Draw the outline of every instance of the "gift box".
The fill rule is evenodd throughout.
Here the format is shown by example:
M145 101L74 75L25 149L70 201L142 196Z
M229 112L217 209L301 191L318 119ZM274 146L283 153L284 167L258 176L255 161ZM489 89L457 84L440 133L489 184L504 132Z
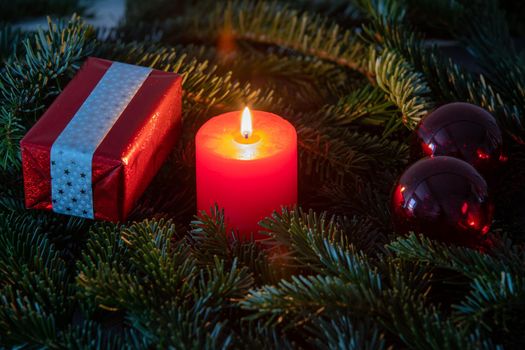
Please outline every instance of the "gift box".
M112 221L123 221L171 151L177 141L181 124L181 77L175 74L96 58L88 58L77 74L23 139L21 145L26 208L50 210L59 213L88 218Z

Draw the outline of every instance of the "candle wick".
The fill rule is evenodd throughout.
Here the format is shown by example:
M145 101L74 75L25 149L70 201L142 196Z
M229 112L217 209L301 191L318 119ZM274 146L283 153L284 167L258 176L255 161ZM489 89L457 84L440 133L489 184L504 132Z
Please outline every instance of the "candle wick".
M248 139L249 137L249 133L248 132L244 132L243 135L245 139Z

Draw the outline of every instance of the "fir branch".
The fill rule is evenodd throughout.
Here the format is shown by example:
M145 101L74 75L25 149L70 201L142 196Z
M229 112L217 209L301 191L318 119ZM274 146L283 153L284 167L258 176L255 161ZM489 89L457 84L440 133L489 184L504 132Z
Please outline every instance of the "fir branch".
M142 291L137 280L131 280L123 281L124 277L122 277L120 272L126 269L124 262L127 261L127 250L124 242L120 239L119 228L112 225L104 225L90 230L90 238L87 243L81 258L77 263L78 273L76 280L78 286L77 292L81 307L85 313L93 313L101 307L110 310L116 311L120 305L125 304L129 301L140 304L142 295L138 297L136 294ZM125 298L120 298L119 293L125 293ZM124 291L118 289L120 286ZM129 265L127 269L132 269Z
M267 317L271 324L282 324L286 327L295 327L311 320L324 312L328 314L341 310L351 310L355 314L363 314L370 313L369 306L353 285L344 282L341 278L319 275L311 276L293 275L290 281L282 280L275 286L264 286L260 289L251 291L241 303L242 307L253 312L248 319Z
M59 338L56 348L79 349L77 350L101 349L115 350L122 349L143 349L152 346L140 333L135 330L126 330L122 331L114 330L108 330L101 324L91 321L84 321L79 324L71 325L59 334Z
M353 216L347 216L339 217L339 225L348 237L355 251L360 251L366 254L376 254L378 249L381 249L387 240L386 235L380 226L369 217L355 215Z
M58 254L39 228L37 223L28 217L18 216L14 213L8 215L3 212L0 216L0 227L2 232L0 244L2 246L1 255L1 265L0 270L2 274L2 285L17 283L22 277L25 269L32 270L54 269L61 270L63 267L63 262L58 258Z
M498 280L501 272L505 272L524 273L523 261L517 260L513 257L496 259L487 254L472 249L454 246L448 246L445 244L433 241L421 235L412 234L406 238L400 238L388 245L388 249L405 259L428 262L435 266L450 269L459 272L472 279L482 276L493 276Z
M390 266L385 275L381 274L362 257L342 251L332 254L332 260L328 265L339 275L295 275L289 280L283 280L275 286L264 286L259 289L251 291L241 303L242 307L253 312L246 318L266 320L270 325L281 324L284 328L295 327L311 322L319 317L329 317L340 312L344 312L356 317L365 317L377 319L394 333L399 335L409 346L411 340L407 330L402 328L401 321L402 315L399 311L408 304L417 304L418 308L412 317L423 312L425 307L421 300L424 295L425 288L421 289L422 281L429 277L423 273L407 274L398 272L399 266L390 261L384 264ZM428 312L424 316L424 321L432 323L428 318L435 317L436 311ZM342 255L346 255L344 266L337 267L336 262ZM338 250L333 244L329 250L333 252ZM407 339L403 339L402 335L407 335Z
M319 215L311 210L309 212L305 212L300 209L290 210L283 208L281 213L274 212L271 216L261 221L260 225L268 235L270 235L278 244L287 247L290 254L286 260L288 266L306 271L316 270L321 267L321 262L318 255L315 250L315 243L320 244L325 238L331 242L336 242L344 246L348 243L344 234L338 226L337 222L334 217L329 218L325 213Z
M458 101L469 102L487 109L495 115L499 123L517 140L523 144L522 135L525 131L525 127L521 119L522 112L519 106L515 105L510 101L505 101L495 88L491 85L483 75L477 77L468 72L448 58L444 58L442 54L435 47L429 48L424 46L421 34L412 30L401 24L384 21L376 21L372 28L365 27L365 38L371 42L398 53L413 66L415 70L423 74L433 97L436 102L449 102Z
M515 333L510 330L515 330L522 329L524 324L521 318L517 315L522 313L525 309L525 278L522 276L517 276L510 273L501 272L499 280L489 277L481 276L474 279L471 284L471 291L467 296L463 302L458 305L454 305L455 317L458 323L463 324L470 328L478 327L480 325L489 331L493 331L497 330L510 336Z
M299 120L296 124L300 154L300 163L301 171L308 175L315 174L320 180L339 184L349 179L358 179L375 174L374 169L385 166L396 168L405 163L408 155L408 147L403 143L386 139L363 132L357 132L336 128L323 128L310 125ZM385 159L389 160L385 165Z
M369 321L361 322L356 321L346 314L337 313L331 317L322 317L313 320L312 324L308 329L315 334L314 341L315 347L319 349L340 350L358 350L387 349L386 345L385 336L377 325Z
M80 288L79 292L89 305L86 306L93 308L92 301L110 310L126 309L131 310L143 310L149 308L157 308L165 299L183 300L188 296L198 274L194 260L189 255L188 249L183 245L173 247L171 240L174 235L174 228L171 222L160 221L156 222L145 221L120 231L114 228L101 227L90 234L95 238L88 241L87 249L78 265L79 273L77 277L77 282ZM160 297L152 298L146 296L152 291L160 293Z
M298 144L300 152L300 161L301 171L308 175L315 174L321 181L329 179L337 183L342 183L346 175L368 170L366 166L367 160L366 155L360 153L350 146L343 140L331 136L313 127L305 126L298 126L297 130L298 138Z
M236 307L232 300L242 297L253 284L253 278L247 267L241 267L236 258L229 264L215 256L212 264L198 270L196 259L191 253L189 245L182 241L175 244L174 240L175 236L174 226L171 222L161 220L137 223L125 228L100 227L92 232L82 259L78 265L79 273L77 278L78 294L82 301L84 310L93 312L99 307L108 311L124 310L127 318L146 340L164 347L171 346L177 347L198 346L207 348L220 344L229 346L233 336L223 320L223 315L228 312L234 312Z
M383 91L377 87L373 87L367 84L353 91L349 94L341 97L334 105L326 105L317 112L301 116L303 120L313 127L315 126L324 127L328 126L333 127L346 127L357 124L369 125L376 126L385 124L390 119L395 112L395 105L390 101L386 99Z
M361 8L364 13L374 21L379 21L390 20L394 22L400 22L404 20L407 12L406 4L405 1L391 0L356 0L357 5Z
M387 232L392 231L392 223L389 206L390 193L392 184L395 180L394 175L388 172L383 172L375 174L368 178L364 177L354 182L348 182L340 186L336 186L329 184L324 184L313 193L310 202L315 208L321 208L337 215L354 215L358 217L363 218L372 223L375 228L371 231L366 232L365 227L373 228L371 225L363 225L363 231L359 230L364 236L368 233L374 237L381 238L382 234L378 235L377 230ZM376 232L375 236L372 232Z
M264 322L255 321L257 322L247 322L243 321L240 325L242 330L237 334L236 345L240 348L269 349L277 349L290 350L297 349L299 345L298 345L303 339L295 340L293 333L289 334L276 327L267 326Z
M47 31L40 30L33 37L29 37L23 41L24 55L15 58L7 62L2 80L3 87L1 94L2 100L13 103L17 101L15 112L31 112L42 108L41 101L48 97L58 94L61 87L56 83L58 78L65 74L70 73L72 69L78 69L80 61L93 49L92 29L84 25L79 17L73 16L69 22L59 22L55 24L49 18ZM44 71L46 75L41 76Z
M282 273L279 266L273 265L271 263L269 255L260 244L252 240L243 240L238 238L236 232L227 232L224 214L224 211L215 206L210 209L209 215L206 211L201 212L191 223L191 229L188 239L193 255L197 258L198 263L204 266L213 266L217 257L223 260L227 266L231 266L236 261L242 266L247 267L252 274L257 284L270 283L275 282Z
M413 234L405 239L400 239L392 243L388 247L404 259L424 261L434 266L460 272L471 279L471 290L462 302L453 306L454 311L453 320L459 324L467 331L476 331L482 328L488 331L506 334L505 343L519 341L515 331L523 326L520 318L515 316L517 311L525 309L525 305L522 301L524 292L523 277L524 273L522 256L518 255L514 252L509 252L508 258L500 256L500 260L486 254L471 249L449 246L431 241L423 236L418 237Z
M374 317L394 334L398 335L408 346L415 348L429 348L438 349L443 347L460 348L475 348L481 341L474 336L469 338L470 333L466 330L458 331L450 319L444 319L434 307L425 305L424 301L428 288L429 278L426 267L401 265L387 257L379 263L380 269L374 267L364 255L354 253L344 247L331 233L325 234L314 229L315 225L301 227L296 220L289 228L276 220L272 225L264 225L272 228L276 239L291 248L291 254L301 260L301 264L326 275L295 276L289 281L282 280L275 286L265 286L257 290L253 290L241 303L242 307L252 311L248 319L266 319L269 324L281 324L285 327L296 327L305 323L309 323L318 316L331 315L335 312L344 311L356 316L367 317ZM295 242L305 242L310 237L309 243L300 245ZM296 237L303 237L299 241Z
M522 266L525 259L525 248L521 244L517 244L509 239L506 235L501 236L497 236L491 233L493 236L491 242L489 253L495 260L499 261L503 261L508 266L517 267ZM520 273L525 272L524 269L516 269L512 268L512 271ZM493 232L496 230L492 230Z
M247 267L243 267L238 263L237 259L233 259L228 269L223 260L215 257L213 266L207 267L205 271L201 271L199 282L199 294L201 299L206 301L206 306L226 309L230 301L240 299L253 285L253 278Z
M0 133L1 137L0 142L0 164L4 170L10 166L20 162L19 149L19 142L23 137L26 131L27 131L22 122L21 118L14 113L13 108L10 108L4 105L5 106L0 106Z
M386 166L397 167L406 162L408 148L402 143L366 133L346 129L353 124L359 124L376 126L389 124L396 114L393 104L387 100L380 89L367 85L340 99L336 105L326 105L317 112L293 115L292 119L298 131L302 172L308 174L316 174L321 181L336 179L336 183L342 182L346 177L353 178L367 177L371 174L370 170L385 165L384 159L390 160Z
M2 344L14 347L19 346L38 346L43 347L48 346L52 347L56 340L58 331L56 327L56 320L53 314L37 303L32 303L28 297L23 296L9 288L2 290L2 297L0 301L0 323L2 331Z
M6 206L1 215L11 215L13 222L29 222L33 224L35 229L44 237L45 237L58 253L60 258L69 262L67 266L69 271L75 263L68 260L76 257L82 243L84 241L86 232L90 224L89 221L81 218L68 216L60 216L50 212L40 211L29 211L24 207L23 198L23 189L18 187L12 193L13 197L0 198L0 204Z
M147 309L140 313L134 314L129 317L130 324L136 329L147 339L148 343L156 344L159 348L188 349L226 349L231 348L234 336L228 328L226 322L221 321L214 310L206 306L205 302L201 301L194 304L193 306L185 304L181 305L166 303L161 311L153 309Z
M196 130L203 117L208 116L209 111L229 110L234 106L240 107L248 102L257 108L261 108L277 103L271 91L252 90L249 84L243 85L233 80L231 72L221 76L215 74L217 66L210 66L208 61L199 61L195 59L188 59L185 54L180 54L175 48L146 44L132 43L134 44L111 44L101 45L97 52L101 56L110 59L154 68L181 74L183 78L184 98L184 119Z
M475 0L463 6L461 16L456 27L451 30L462 42L469 50L488 74L493 82L498 86L500 91L512 94L514 89L518 86L523 86L523 59L518 54L511 36L503 10L499 7L499 2L494 0L480 1ZM511 75L514 79L508 80ZM458 27L461 22L461 28Z
M200 61L208 60L218 66L216 73L222 75L232 73L234 78L243 83L252 82L256 87L274 90L278 96L286 96L287 106L294 106L294 110L311 110L317 108L333 96L340 96L346 91L352 91L359 82L364 79L357 73L345 70L334 64L310 57L298 55L284 55L268 52L261 52L246 45L241 49L228 53L220 52L216 47L188 45L176 47L192 58L196 58Z
M361 253L353 252L342 247L339 244L330 242L325 239L322 243L314 245L314 249L326 273L337 276L346 281L372 290L375 295L379 295L381 291L381 278L374 267L369 264L365 255Z
M128 257L130 265L134 267L134 271L139 274L144 276L143 281L151 288L155 290L158 296L163 297L170 297L179 291L180 286L184 284L184 279L195 271L195 267L193 261L189 259L187 247L179 246L175 250L172 245L176 237L175 226L171 221L152 221L146 220L138 224L134 224L121 230L121 240L125 243L128 248Z
M81 260L78 263L78 268L82 270L89 270L98 268L99 264L103 262L108 265L109 268L114 268L118 267L118 262L126 259L127 250L123 241L119 239L118 231L119 227L112 224L107 224L93 227L90 231L90 237L83 252Z
M0 219L0 290L2 296L0 300L0 324L1 334L5 341L13 345L32 344L48 345L56 336L56 327L68 321L72 311L72 298L73 290L70 282L66 265L40 228L38 223L27 217L2 213Z
M519 127L523 124L523 115L525 111L523 107L523 100L525 96L525 59L516 49L508 27L505 14L496 0L481 1L474 1L465 6L461 18L461 26L452 32L460 39L483 69L488 79L502 97L505 102L518 107L520 112ZM524 132L521 127L519 139Z
M354 293L361 296L362 300L369 304L370 311L367 316L376 315L378 322L395 334L411 348L429 348L433 349L452 348L460 349L465 348L476 349L480 340L475 335L464 329L458 330L450 319L445 319L433 305L427 306L424 300L429 289L428 282L430 277L424 266L402 264L385 256L379 262L379 269L372 267L364 256L346 251L325 241L325 251L320 253L325 256L324 261L329 270L354 285ZM350 312L355 313L355 306Z
M194 18L186 19L170 30L172 37L168 34L165 40L215 42L221 37L230 40L246 41L252 43L276 46L285 49L290 49L304 55L313 57L355 70L360 70L360 56L362 47L355 34L348 30L342 30L337 24L329 24L327 19L290 9L277 2L249 1L240 0L227 3L217 3L216 7L210 12L209 8L205 9L209 16L202 16L201 12L196 13ZM179 28L184 28L183 32Z
M10 24L0 22L0 59L1 67L3 67L6 59L14 54L20 43L25 36L25 34L18 29L13 28Z
M433 102L429 98L430 90L421 73L417 72L410 64L399 55L392 51L384 50L378 55L375 50L370 50L370 55L368 68L375 78L378 85L386 94L389 99L398 107L402 115L401 122L411 129L415 128L422 117L427 114L433 106Z
M4 169L11 167L20 168L18 139L24 130L35 121L36 115L42 111L48 98L56 95L60 92L61 86L60 80L64 78L78 68L81 61L92 52L94 43L92 28L84 25L80 18L74 15L69 22L62 22L54 23L48 20L48 27L46 31L41 30L22 41L23 53L9 58L2 73L0 81L0 103L4 106L0 111L0 127L2 143L0 150L0 166Z
M176 348L228 348L232 342L233 334L226 326L226 322L222 320L221 314L233 309L230 300L243 294L248 287L252 285L251 277L246 268L238 268L235 260L230 270L225 270L223 262L215 258L215 265L200 272L191 297L175 302L175 297L172 301L164 299L164 303L158 308L146 308L140 312L136 311L130 314L129 318L134 327L141 331L146 337L160 346L170 346Z
M228 240L228 234L225 221L224 210L220 209L216 205L210 208L210 214L203 210L191 224L192 229L190 239L194 253L199 259L199 261L203 261L209 263L213 262L214 257L227 258L230 254L230 246Z
M291 268L298 268L303 272L336 273L334 269L336 265L343 269L350 265L341 264L340 259L344 260L349 257L336 256L349 248L361 263L365 264L364 256L356 252L354 247L361 247L369 245L371 240L381 240L379 232L373 232L377 229L366 220L342 218L329 216L325 213L318 214L311 210L306 212L301 209L290 210L283 208L281 213L274 212L271 217L268 217L260 222L261 227L280 245L286 247L287 253L284 260ZM339 272L338 277L343 275L347 272ZM338 261L334 263L334 259Z
M262 245L255 241L247 242L238 240L234 240L232 244L232 257L238 260L240 266L244 266L252 273L254 280L254 285L258 286L264 284L270 284L275 283L288 273L280 264L274 262L270 252L266 251Z
M391 314L392 320L388 322L382 322L396 334L398 334L402 341L411 349L455 349L459 350L466 349L501 349L490 340L480 334L479 330L471 332L463 328L459 328L449 319L443 317L436 307L423 307L421 303L413 300L406 303L404 307L400 308L398 304L394 303L390 306L388 311ZM391 321L391 325L387 324Z

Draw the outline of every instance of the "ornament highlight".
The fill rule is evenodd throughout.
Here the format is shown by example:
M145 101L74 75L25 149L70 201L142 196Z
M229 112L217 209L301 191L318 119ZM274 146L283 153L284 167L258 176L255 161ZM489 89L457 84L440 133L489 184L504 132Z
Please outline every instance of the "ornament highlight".
M449 156L461 159L474 166L478 171L485 172L497 167L506 160L503 150L503 141L501 132L494 117L483 108L467 103L456 102L441 106L422 119L416 131L424 153L429 156Z
M445 242L474 247L480 243L480 239L489 231L493 215L493 207L489 197L487 183L474 167L464 161L451 157L440 156L432 158L425 158L413 164L402 174L394 189L391 205L395 224L397 230L404 233L411 231L425 234L432 238Z

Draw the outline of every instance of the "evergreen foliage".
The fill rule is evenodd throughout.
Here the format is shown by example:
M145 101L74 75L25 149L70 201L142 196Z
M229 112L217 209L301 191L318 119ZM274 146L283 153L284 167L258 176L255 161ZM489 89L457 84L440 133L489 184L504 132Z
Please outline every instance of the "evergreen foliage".
M83 58L91 54L94 47L94 33L92 28L83 25L79 16L73 16L71 21L55 24L50 21L48 30L39 32L29 36L20 43L23 48L24 56L14 53L7 61L3 68L0 83L0 102L3 106L0 111L2 146L0 150L0 166L5 169L12 166L19 166L19 155L18 144L27 127L32 124L45 107L45 102L49 103L49 99L58 94L65 79L70 79L74 71L79 68ZM10 26L4 27L5 36L9 36Z
M5 348L100 349L151 349L311 348L332 349L519 349L524 346L525 258L521 213L523 164L525 62L510 33L521 33L513 12L510 22L498 1L326 0L258 0L211 1L127 0L126 20L116 29L96 31L75 15L68 20L50 21L47 29L25 33L5 23L0 26L0 345ZM24 210L19 141L90 55L176 72L183 76L183 134L177 146L126 222L111 224ZM390 192L397 176L412 159L410 134L418 120L436 106L452 101L469 101L491 110L504 130L510 161L496 198L496 221L482 249L476 250L436 242L416 233L401 237L392 230L389 209ZM261 230L268 238L262 242L240 239L235 232L227 232L223 211L216 207L195 216L194 135L203 122L217 113L240 109L243 104L283 114L297 129L300 154L300 202L297 208L284 209L261 221ZM459 65L425 40L429 30L456 37L479 61L478 73Z

